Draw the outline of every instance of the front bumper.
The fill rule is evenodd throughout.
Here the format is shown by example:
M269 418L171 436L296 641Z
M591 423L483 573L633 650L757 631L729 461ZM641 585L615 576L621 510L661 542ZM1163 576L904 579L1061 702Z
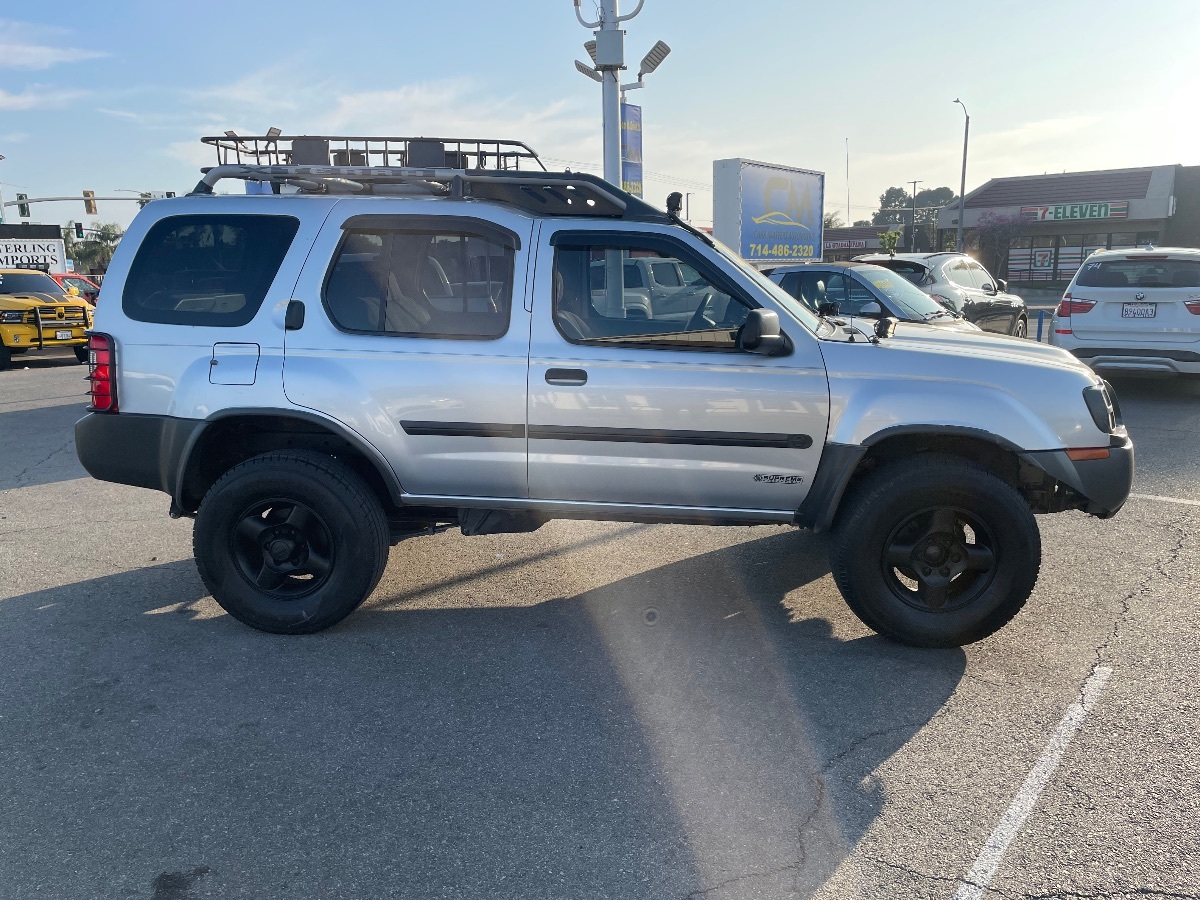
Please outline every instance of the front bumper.
M53 319L48 319L43 325L40 334L36 326L25 324L10 324L0 325L0 341L4 346L15 349L26 348L73 347L87 344L86 326L76 325L62 325L56 327ZM70 332L71 338L61 339L56 336L61 332Z
M1081 497L1079 508L1091 515L1104 519L1114 516L1127 500L1132 488L1134 468L1134 444L1128 436L1114 436L1110 445L1108 458L1078 461L1070 460L1066 450L1039 451L1020 454L1024 461L1041 469Z

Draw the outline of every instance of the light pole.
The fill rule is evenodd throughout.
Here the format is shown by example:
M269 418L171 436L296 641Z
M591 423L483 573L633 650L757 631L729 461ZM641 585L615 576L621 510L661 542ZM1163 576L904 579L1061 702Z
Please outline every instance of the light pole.
M693 192L686 192L685 195L685 213L684 220L690 222L690 198Z
M640 0L633 12L623 16L618 13L619 0L600 0L599 20L592 22L585 21L580 10L581 0L573 0L577 19L585 28L594 29L595 39L584 44L595 68L577 60L575 66L582 74L602 84L603 156L604 178L617 187L622 186L621 157L621 98L624 91L644 87L643 77L656 69L671 50L663 41L658 41L641 61L637 82L626 85L620 85L620 71L626 68L624 60L624 31L618 26L639 14L646 0Z
M964 250L965 187L968 142L970 118L967 109L960 99L956 98L953 102L961 106L965 117L963 155L961 179L956 244L956 250L961 254Z
M0 181L0 224L4 224L4 216L3 211L4 207L3 194L3 183ZM0 155L0 161L2 161L6 158L4 155Z
M923 180L914 180L907 183L913 184L913 210L912 223L910 235L909 248L909 252L915 252L916 236L916 223L917 211L916 188L919 183L923 183Z

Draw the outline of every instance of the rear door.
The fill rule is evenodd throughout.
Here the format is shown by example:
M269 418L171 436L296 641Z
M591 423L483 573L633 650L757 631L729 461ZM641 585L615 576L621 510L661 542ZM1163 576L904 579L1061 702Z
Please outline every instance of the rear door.
M464 205L413 201L345 200L333 210L315 244L293 294L307 306L304 326L286 335L284 386L289 401L336 419L372 443L389 460L407 494L523 498L527 495L525 424L529 316L525 300L533 222L506 210L480 206L483 214L459 215Z
M1183 259L1145 253L1085 262L1077 275L1071 291L1073 300L1094 302L1095 306L1085 313L1076 312L1071 319L1073 335L1080 340L1103 344L1127 342L1154 343L1194 343L1200 341L1200 259Z

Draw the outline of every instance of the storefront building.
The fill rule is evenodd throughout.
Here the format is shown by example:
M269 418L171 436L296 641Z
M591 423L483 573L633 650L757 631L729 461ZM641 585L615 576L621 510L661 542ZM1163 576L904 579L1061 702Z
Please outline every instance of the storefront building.
M993 179L966 196L964 223L968 245L986 245L980 226L992 223L1006 230L1006 252L1001 248L990 262L1013 284L1065 285L1094 250L1158 246L1200 247L1200 167L1168 166ZM958 205L941 210L937 223L943 238L954 233L958 223Z
M846 261L864 253L876 253L881 251L880 232L901 230L901 225L881 225L877 226L825 228L823 240L823 260L828 261Z

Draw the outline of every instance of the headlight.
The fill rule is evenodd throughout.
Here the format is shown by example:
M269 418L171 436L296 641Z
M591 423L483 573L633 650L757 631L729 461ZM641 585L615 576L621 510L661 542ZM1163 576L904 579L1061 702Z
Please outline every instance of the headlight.
M17 324L22 322L25 312L18 310L6 311L0 312L0 323L7 324Z
M1090 413L1097 427L1106 434L1113 434L1123 423L1115 392L1106 381L1101 384L1084 389L1083 395Z

